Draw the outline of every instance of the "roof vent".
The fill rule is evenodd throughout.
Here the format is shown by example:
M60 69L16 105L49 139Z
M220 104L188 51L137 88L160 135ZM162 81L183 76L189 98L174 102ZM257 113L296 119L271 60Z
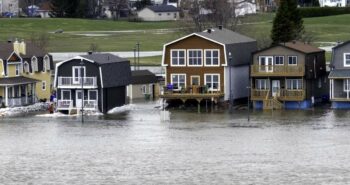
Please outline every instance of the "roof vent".
M92 55L93 53L93 51L88 51L88 55Z
M207 32L210 33L213 31L211 29L207 29Z

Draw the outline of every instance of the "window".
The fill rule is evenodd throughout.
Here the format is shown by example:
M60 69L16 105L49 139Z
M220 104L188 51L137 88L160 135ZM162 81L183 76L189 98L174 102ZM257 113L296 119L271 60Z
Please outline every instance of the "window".
M174 66L183 66L187 65L185 63L185 50L171 50L171 65Z
M166 14L169 16L172 14L168 13Z
M175 91L176 90L180 90L182 87L186 87L186 75L184 74L171 74L171 82L174 86Z
M162 14L160 13L157 15L162 16Z
M273 57L271 56L259 56L259 71L262 72L273 72Z
M256 84L256 89L261 90L265 90L270 89L270 84L268 79L256 79L256 83L255 86Z
M50 60L48 56L45 56L44 58L43 67L43 71L47 71L50 70Z
M18 76L20 75L20 69L21 65L20 64L16 64L15 67L15 75Z
M297 56L288 56L288 65L297 65Z
M188 50L188 66L202 66L202 50Z
M177 13L174 13L174 17L176 20L177 16Z
M220 75L218 74L205 74L205 85L208 87L209 91L216 91L220 90Z
M32 73L39 71L38 70L38 62L36 57L33 57L31 62L32 64Z
M29 65L26 61L23 66L23 70L25 73L29 73L30 69L29 71Z
M205 66L219 66L219 50L205 50Z
M148 90L146 85L143 85L141 88L142 95L143 94L148 94L147 90Z
M288 91L289 90L298 90L303 89L303 86L302 79L287 79L286 82Z
M88 100L97 100L97 91L95 90L89 90L88 93Z
M350 91L350 80L349 79L345 79L343 80L344 92L346 92Z
M86 75L85 67L79 66L73 66L73 84L81 84L81 78L84 78Z
M344 66L349 67L350 67L350 53L345 53L344 56Z
M191 76L191 85L198 86L200 85L200 76Z
M46 81L42 81L42 90L45 91L46 89Z
M61 99L64 100L71 100L71 91L69 90L62 90L61 93Z
M275 65L284 65L284 57L282 56L275 56Z

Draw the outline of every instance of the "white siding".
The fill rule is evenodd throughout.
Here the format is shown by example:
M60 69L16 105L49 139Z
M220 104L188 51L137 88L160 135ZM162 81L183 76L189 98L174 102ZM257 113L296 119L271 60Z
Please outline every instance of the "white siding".
M179 18L179 13L177 12L161 12L157 13L152 11L148 8L145 8L139 12L138 13L138 17L144 20L145 21L164 21L175 20ZM176 17L175 19L175 15L176 13Z

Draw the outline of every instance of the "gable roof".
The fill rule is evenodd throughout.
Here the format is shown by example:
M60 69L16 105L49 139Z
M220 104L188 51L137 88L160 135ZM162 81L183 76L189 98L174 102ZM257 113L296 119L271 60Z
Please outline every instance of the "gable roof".
M257 53L268 50L272 48L280 46L285 48L289 49L306 54L321 52L323 52L325 51L319 48L303 42L299 41L294 41L290 42L282 43L274 45L273 45L269 47L259 50L253 53Z
M157 82L157 78L155 74L154 74L148 70L140 70L136 71L133 71L131 72L132 76L131 84L144 84L155 83Z
M333 47L333 49L335 49L346 45L350 43L350 40L346 41L337 45L338 46Z
M163 5L157 5L145 7L147 8L154 12L158 13L159 12L178 12L179 10L179 9L171 5L167 5L161 4Z
M344 69L339 69L337 70L332 70L329 75L329 78L350 78L350 70Z
M210 29L210 32L207 31L209 30L206 30L202 32L197 32L197 34L210 39L218 42L224 44L230 44L246 42L252 42L257 41L251 38L224 28L221 29L217 28L213 28L215 29Z
M44 56L49 54L47 53L33 44L31 43L26 43L26 53L25 55L21 54L19 54L21 58L30 58L33 56ZM8 58L13 52L14 51L13 44L14 43L0 43L0 58L4 60Z
M96 54L85 55L81 55L82 58L88 59L97 63L100 65L108 64L118 62L129 62L129 60L109 53L94 53Z

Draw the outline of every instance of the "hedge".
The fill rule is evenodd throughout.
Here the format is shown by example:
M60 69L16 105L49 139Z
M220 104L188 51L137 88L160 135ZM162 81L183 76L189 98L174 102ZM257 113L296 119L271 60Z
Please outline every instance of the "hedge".
M350 14L350 7L301 7L303 8L299 8L299 10L301 14L301 16L305 18L310 17L316 17L329 16L345 14Z

